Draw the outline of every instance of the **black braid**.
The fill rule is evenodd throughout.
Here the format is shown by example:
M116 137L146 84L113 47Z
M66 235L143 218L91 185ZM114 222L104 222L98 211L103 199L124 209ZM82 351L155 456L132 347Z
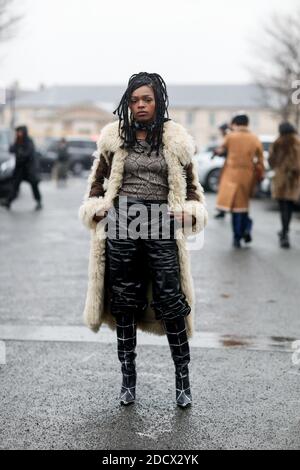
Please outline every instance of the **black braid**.
M129 118L129 103L132 93L138 88L145 85L150 87L153 89L156 103L155 112L156 115L154 128L150 131L147 132L146 140L151 145L150 154L152 150L156 150L156 154L159 155L159 149L162 144L163 128L165 122L170 120L168 112L169 101L165 82L159 74L155 73L140 72L131 76L128 82L128 86L120 101L119 105L113 113L118 115L119 119L119 134L123 142L121 148L126 148L131 147L137 142L136 137L136 130L132 123L133 117L131 112Z

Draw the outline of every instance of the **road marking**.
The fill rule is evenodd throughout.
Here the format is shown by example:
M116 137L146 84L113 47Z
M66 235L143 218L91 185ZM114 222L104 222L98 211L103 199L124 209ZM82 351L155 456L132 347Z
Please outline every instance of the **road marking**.
M103 325L97 335L84 326L41 326L19 325L0 325L0 340L7 341L34 341L57 342L79 342L115 344L116 340L116 332ZM239 349L259 351L272 351L293 353L293 343L296 338L257 336L248 336L226 335L210 332L195 332L193 338L190 339L190 346L196 348L219 349ZM146 333L138 330L138 343L146 345L157 346L164 346L169 347L166 336L160 336Z

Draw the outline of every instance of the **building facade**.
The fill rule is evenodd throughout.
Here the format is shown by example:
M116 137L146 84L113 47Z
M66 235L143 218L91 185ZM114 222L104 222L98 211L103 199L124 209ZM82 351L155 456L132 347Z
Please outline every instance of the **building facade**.
M15 125L26 124L29 128L32 136L39 142L52 137L73 136L97 137L102 127L116 117L111 113L117 106L122 95L125 87L119 86L56 86L30 92L20 96L13 105L9 104L2 106L0 114L3 126L9 126L13 121ZM194 137L199 150L205 146L220 140L218 126L226 122L230 122L233 115L242 110L249 114L253 131L259 135L276 135L279 121L264 105L258 88L254 85L170 85L168 89L170 105L169 110L170 117L185 126Z

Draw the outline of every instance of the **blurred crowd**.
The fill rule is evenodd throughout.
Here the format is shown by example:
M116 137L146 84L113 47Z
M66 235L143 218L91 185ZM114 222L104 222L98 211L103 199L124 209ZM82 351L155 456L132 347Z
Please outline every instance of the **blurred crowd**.
M250 122L248 114L240 113L235 116L230 124L223 124L220 128L223 138L223 144L215 150L213 156L217 155L224 157L224 165L220 178L216 207L218 211L215 218L223 218L227 211L231 213L232 220L233 244L234 248L241 248L241 242L252 243L252 231L253 221L249 215L249 209L250 199L254 194L256 187L264 178L265 173L264 150L262 142L249 128ZM278 234L280 246L284 248L290 248L289 230L295 204L300 200L300 140L295 127L290 122L282 122L279 127L279 136L271 146L269 150L268 163L274 172L272 180L272 197L278 201L281 221L281 229Z
M231 122L223 124L219 127L223 142L218 146L213 148L212 159L223 157L224 163L221 173L218 177L218 192L216 202L216 219L223 219L227 212L231 214L233 238L233 246L240 249L243 243L248 244L252 242L252 233L253 221L250 215L250 201L255 192L257 187L265 177L266 163L264 156L264 147L258 136L251 131L249 117L246 113L240 112L234 116ZM290 226L295 206L300 201L300 140L296 129L290 122L282 122L279 127L279 134L275 141L270 145L267 163L273 171L271 195L278 203L281 225L281 229L278 234L280 246L284 248L290 248L290 240L289 236ZM39 210L43 208L41 191L39 185L41 181L40 170L40 163L33 139L30 137L26 126L18 126L15 130L15 140L8 150L15 156L15 164L12 172L11 185L0 205L9 210L13 201L18 197L21 181L26 181L31 185L32 193L36 203L35 210ZM76 168L79 175L84 165L78 159L71 169L72 160L68 141L63 138L55 142L51 149L54 156L51 167L51 176L57 187L66 187L70 168L76 175ZM95 142L86 142L85 147L91 157ZM86 166L86 170L90 166L91 158ZM201 160L198 164L201 168Z

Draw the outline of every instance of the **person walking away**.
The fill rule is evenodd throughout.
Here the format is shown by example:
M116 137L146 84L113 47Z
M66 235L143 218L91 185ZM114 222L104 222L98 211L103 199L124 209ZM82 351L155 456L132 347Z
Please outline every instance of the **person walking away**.
M55 175L57 187L61 187L59 186L65 187L66 185L68 175L69 165L69 161L70 157L68 151L67 143L65 138L63 138L59 141L57 151L57 158L55 166ZM62 184L59 183L62 182Z
M14 144L10 146L10 153L15 153L16 163L13 175L12 188L6 200L1 204L9 210L11 206L11 204L17 197L22 180L30 183L36 204L35 210L39 210L42 209L42 198L39 189L39 182L40 182L37 157L33 140L28 136L28 130L26 126L20 126L15 129L16 135Z
M291 221L295 202L299 201L300 195L300 140L294 127L288 122L284 122L279 127L279 137L270 148L269 161L270 167L275 171L275 175L272 181L272 197L278 201L280 212L282 228L279 234L280 247L285 248L290 248L289 231Z
M226 123L223 124L219 126L219 130L223 139L231 132L231 126ZM215 215L214 216L215 219L224 219L226 215L226 211L218 209ZM226 159L227 155L227 150L225 150L224 154L218 156L224 157L222 158ZM214 151L212 156L211 159L214 159L217 154ZM221 170L220 176L220 180L221 182L222 172Z
M257 136L249 130L249 117L245 114L240 113L232 119L232 132L226 136L222 146L215 152L221 155L227 150L227 156L222 175L216 205L217 209L232 213L233 247L240 248L242 239L247 243L252 241L251 231L253 223L248 214L250 198L253 192L254 182L262 180L264 175L264 166L263 147Z

